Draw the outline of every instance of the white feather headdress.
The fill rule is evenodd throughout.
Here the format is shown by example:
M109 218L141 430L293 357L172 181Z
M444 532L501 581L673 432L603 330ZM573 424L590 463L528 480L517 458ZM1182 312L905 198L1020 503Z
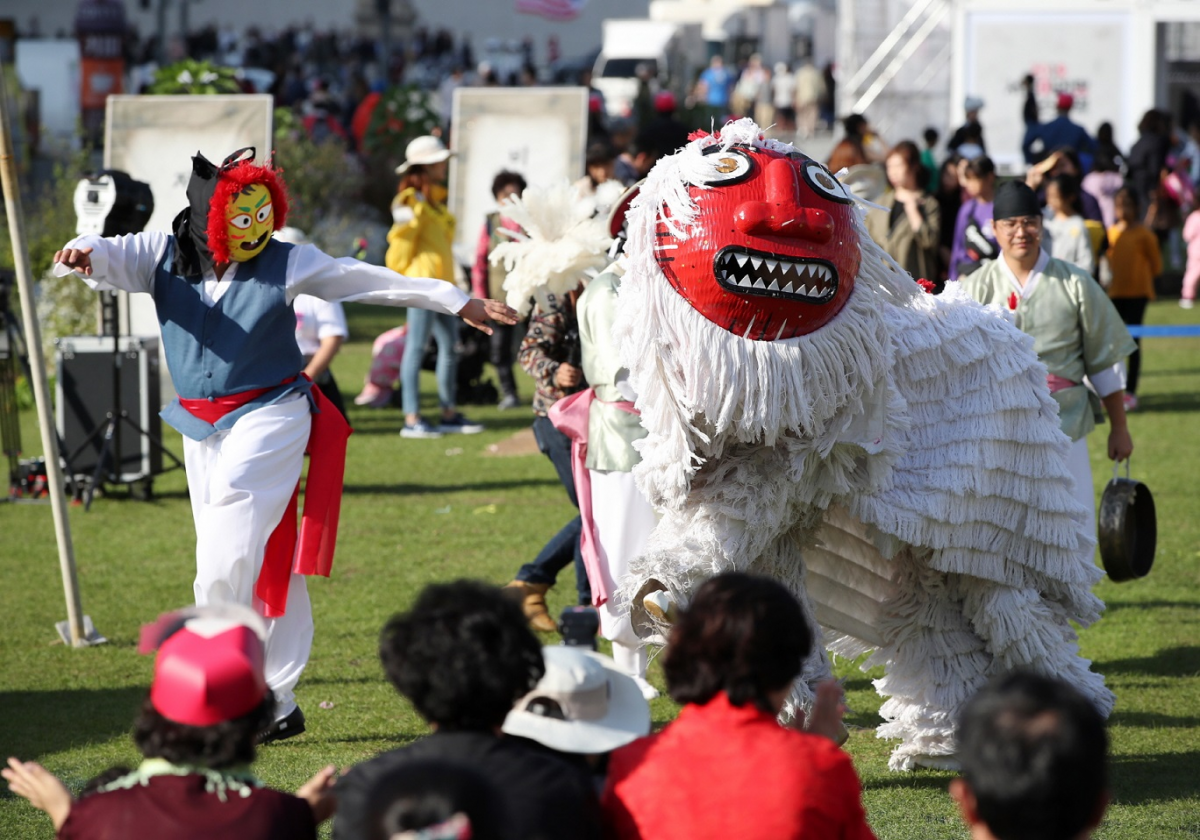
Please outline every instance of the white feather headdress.
M548 303L547 294L564 295L577 287L585 274L601 270L608 262L607 252L611 243L600 204L606 193L583 196L567 181L546 188L528 187L521 197L514 197L500 207L504 215L519 225L522 233L514 235L513 241L501 243L491 252L490 261L494 264L502 264L508 273L503 285L508 304L524 315L529 311L531 297L543 306Z

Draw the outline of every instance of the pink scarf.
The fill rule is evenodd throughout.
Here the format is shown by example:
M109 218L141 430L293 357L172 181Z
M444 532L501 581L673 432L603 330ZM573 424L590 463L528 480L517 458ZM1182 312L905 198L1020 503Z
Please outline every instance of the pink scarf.
M611 594L605 585L605 577L601 572L598 540L593 515L590 476L586 463L590 407L596 396L592 387L558 400L549 410L548 416L555 427L572 441L572 471L582 524L580 541L581 553L591 586L593 605L598 607L605 603ZM639 414L631 401L616 401L607 403L631 414Z

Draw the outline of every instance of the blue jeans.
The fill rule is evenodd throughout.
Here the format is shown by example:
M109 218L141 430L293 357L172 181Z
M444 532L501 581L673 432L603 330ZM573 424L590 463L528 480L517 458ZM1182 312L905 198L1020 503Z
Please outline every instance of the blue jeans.
M420 404L419 378L426 345L431 332L437 345L436 375L440 408L451 409L456 406L456 383L458 360L456 345L459 320L457 316L435 312L419 308L408 308L406 321L408 328L403 359L401 365L401 387L402 409L405 414L418 414Z
M576 516L564 526L547 543L532 562L522 565L515 578L524 582L553 585L559 572L574 561L579 604L591 604L590 588L580 549L581 518ZM571 442L564 434L556 429L547 417L539 416L534 419L533 429L539 448L553 463L560 479L573 505L578 506L571 465Z

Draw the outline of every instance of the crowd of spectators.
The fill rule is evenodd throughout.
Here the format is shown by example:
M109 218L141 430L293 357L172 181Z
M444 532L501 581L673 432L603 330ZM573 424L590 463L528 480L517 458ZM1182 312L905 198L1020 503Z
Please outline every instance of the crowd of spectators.
M1194 188L1200 175L1200 122L1180 129L1169 112L1148 110L1139 123L1139 138L1126 153L1115 144L1111 123L1100 124L1094 135L1071 119L1074 97L1064 93L1056 99L1054 117L1045 123L1027 122L1022 150L1028 167L1021 178L1036 192L1043 209L1041 228L1042 247L1048 254L1081 268L1104 286L1128 325L1141 325L1147 303L1156 298L1156 285L1167 266L1185 270L1180 305L1192 309L1200 278L1200 217ZM906 271L941 288L945 282L961 279L1000 255L990 218L998 173L986 150L982 99L970 96L964 101L965 123L952 133L943 151L937 148L938 130L926 130L924 151L908 139L887 148L864 115L855 114L843 119L843 134L827 161L833 171L849 168L851 182L861 187L862 195L881 206L867 215L867 231ZM1126 408L1137 408L1138 355L1130 358Z
M134 739L145 760L135 769L115 767L87 783L77 797L37 763L10 758L3 774L11 789L50 815L59 838L170 836L195 840L227 836L232 827L246 840L316 837L318 824L332 817L334 840L487 840L491 838L729 838L873 838L852 759L837 746L845 734L840 686L832 681L817 687L815 706L786 725L776 720L814 640L793 596L774 580L728 572L703 584L672 630L664 667L668 691L684 707L675 721L653 734L648 704L635 684L609 658L580 646L542 648L515 602L494 586L466 580L427 586L410 609L386 622L378 647L385 677L430 726L430 734L357 764L339 777L332 765L322 769L294 795L265 787L246 769L256 756L256 733L270 717L271 698L261 672L263 625L250 610L198 608L167 616L142 631L158 653L153 683L134 727ZM991 683L965 706L959 725L961 775L948 790L975 838L1075 840L1089 836L1107 807L1107 738L1100 714L1072 688L1053 678L1016 671Z

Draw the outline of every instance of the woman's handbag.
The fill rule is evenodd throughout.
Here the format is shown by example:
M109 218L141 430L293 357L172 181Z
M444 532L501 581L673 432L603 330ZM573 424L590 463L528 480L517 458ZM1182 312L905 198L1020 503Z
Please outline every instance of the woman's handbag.
M1102 494L1098 518L1098 540L1102 563L1111 580L1120 582L1144 577L1151 569L1156 548L1156 516L1153 498L1146 485L1129 477L1129 461L1126 459L1126 478L1118 478L1119 464L1114 463L1113 477Z

